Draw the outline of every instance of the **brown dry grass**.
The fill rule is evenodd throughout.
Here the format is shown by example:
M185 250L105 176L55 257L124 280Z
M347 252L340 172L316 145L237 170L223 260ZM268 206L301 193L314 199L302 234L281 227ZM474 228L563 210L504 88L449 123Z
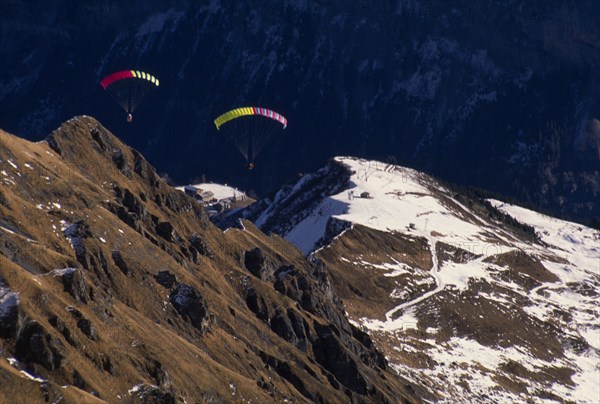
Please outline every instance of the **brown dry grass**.
M36 363L29 364L31 373L49 380L49 391L67 402L98 402L90 393L93 389L107 402L138 400L127 391L139 383L159 385L172 391L177 401L198 402L252 401L257 402L308 401L295 386L262 361L259 353L264 352L290 364L296 376L311 393L327 402L345 402L349 396L328 381L328 373L316 363L312 351L303 352L278 336L247 308L244 295L247 286L252 285L273 307L297 309L309 324L326 320L298 308L295 302L275 291L272 283L255 278L242 266L244 252L258 246L276 263L293 265L300 271L308 271L309 264L299 251L281 238L267 236L247 222L245 231L233 230L224 233L210 224L196 202L162 182L146 162L92 119L83 117L67 122L53 134L61 154L50 148L46 142L31 143L0 131L0 170L5 170L14 184L1 177L0 225L14 232L0 231L0 274L12 291L19 292L21 324L35 319L42 326L63 359L59 369L49 370ZM181 282L193 286L207 302L211 316L209 330L203 333L178 314L168 300L169 292L153 278L160 270L168 270ZM37 402L43 400L38 383L27 380L0 358L0 399L10 397L11 402ZM360 370L370 385L375 386L388 401L412 396L393 373L369 369L358 360ZM129 190L144 206L146 217L137 222L138 229L130 227L109 210L117 201L115 187ZM91 235L84 240L90 269L84 269L61 230L61 220L71 223L84 219ZM59 278L49 274L50 270L76 266L82 275L89 302L83 304L65 291ZM200 235L212 252L211 256L199 255L195 261L184 252L189 246L187 239L193 234ZM67 307L75 308L92 324L96 337L91 339L81 331ZM177 240L169 241L157 235L152 221L172 223ZM2 357L15 350L15 340L0 339ZM126 274L118 268L111 255L118 250L129 268ZM117 169L114 157L117 148L130 171ZM74 386L73 370L78 372L85 383L83 390ZM269 388L259 388L258 380L267 380ZM60 320L60 327L53 326L53 316ZM19 173L8 163L9 159L19 167ZM70 331L67 339L59 327Z

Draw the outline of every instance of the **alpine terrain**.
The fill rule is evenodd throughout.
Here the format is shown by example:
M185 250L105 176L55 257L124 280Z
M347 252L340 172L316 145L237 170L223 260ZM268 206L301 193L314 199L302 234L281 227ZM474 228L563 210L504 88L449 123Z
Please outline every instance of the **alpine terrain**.
M432 392L435 402L557 402L599 403L600 396L600 232L496 200L484 199L409 168L349 157L337 157L326 166L286 186L271 197L248 207L216 216L213 220L225 229L241 218L253 221L264 233L280 235L294 244L310 259L324 264L353 324L370 335L398 375Z
M44 140L33 143L0 130L0 403L64 402L69 403L126 402L130 403L311 402L415 402L436 397L426 388L397 374L368 334L348 320L326 261L306 258L302 252L277 235L267 236L246 220L241 228L222 231L211 223L201 203L165 183L139 152L126 146L93 118L81 116L65 122Z

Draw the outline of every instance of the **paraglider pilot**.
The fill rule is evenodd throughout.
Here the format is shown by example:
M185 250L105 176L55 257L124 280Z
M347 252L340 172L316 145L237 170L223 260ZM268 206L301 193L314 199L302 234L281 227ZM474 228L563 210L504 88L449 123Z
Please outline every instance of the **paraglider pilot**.
M252 170L255 166L253 162L249 162L251 163L248 163L247 168L248 170Z
M130 112L127 116L127 122L130 123L131 123L133 118L131 113Z

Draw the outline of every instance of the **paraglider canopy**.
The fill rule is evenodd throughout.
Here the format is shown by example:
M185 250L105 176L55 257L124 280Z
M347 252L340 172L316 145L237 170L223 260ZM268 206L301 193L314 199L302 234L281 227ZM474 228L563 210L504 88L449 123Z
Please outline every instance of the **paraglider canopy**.
M247 169L251 170L255 167L254 160L272 134L277 131L285 129L288 123L287 118L277 112L270 109L259 107L243 107L228 111L217 117L214 121L216 129L228 136L241 153L247 160Z
M283 125L284 130L287 126L287 119L278 113L269 109L257 107L246 107L234 109L223 114L216 118L214 122L218 131L222 125L234 119L244 116L263 116L275 120L279 122Z
M123 70L111 74L103 78L100 83L104 90L108 91L128 114L127 120L130 124L132 120L132 113L149 92L159 86L159 80L152 75L147 73L135 70Z

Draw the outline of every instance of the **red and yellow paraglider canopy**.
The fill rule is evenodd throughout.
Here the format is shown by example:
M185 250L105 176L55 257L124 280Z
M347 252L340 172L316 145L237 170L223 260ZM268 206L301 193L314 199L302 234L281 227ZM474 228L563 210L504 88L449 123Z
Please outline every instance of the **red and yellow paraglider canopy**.
M132 117L132 113L150 91L159 86L159 80L151 74L136 70L121 70L113 73L103 78L100 83L104 90L108 91L128 114L128 122L131 122Z
M249 169L254 168L254 159L264 146L271 135L275 132L286 128L288 121L282 114L267 108L250 106L235 109L228 111L217 117L214 121L216 129L228 136L233 143L247 160Z

